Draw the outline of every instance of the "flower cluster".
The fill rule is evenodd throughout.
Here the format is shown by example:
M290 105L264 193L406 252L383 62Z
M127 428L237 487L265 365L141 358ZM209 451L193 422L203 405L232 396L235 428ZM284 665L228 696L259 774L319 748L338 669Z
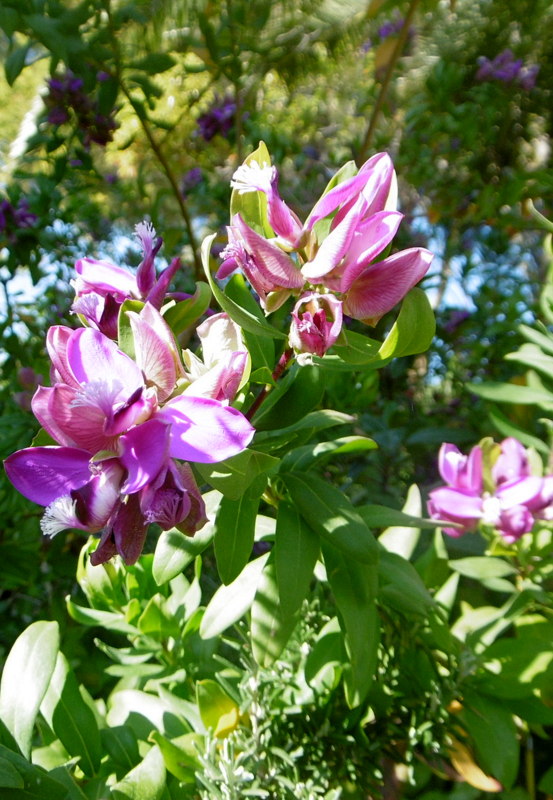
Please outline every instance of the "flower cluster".
M29 203L25 198L21 198L16 207L7 199L5 198L0 201L0 234L6 237L9 242L13 242L17 235L17 230L33 227L37 220L37 216L29 210Z
M275 167L252 160L239 168L233 176L232 187L240 194L260 191L267 197L267 225L274 235L266 237L249 225L238 212L234 215L228 228L228 244L221 255L223 262L217 273L218 278L225 278L236 269L241 269L257 294L267 314L278 308L291 296L299 297L292 314L290 344L298 352L322 355L337 341L344 314L372 325L395 306L426 273L432 260L430 251L416 247L386 256L403 216L397 209L397 183L392 161L386 153L380 153L368 160L355 174L335 180L315 205L304 224L280 197L278 190L278 174Z
M82 79L74 75L70 70L63 74L52 77L48 82L48 94L45 99L48 122L54 125L61 125L69 121L73 115L82 134L85 147L89 147L93 143L104 146L112 140L114 131L117 125L113 118L99 112L97 102L84 91L84 83Z
M225 314L211 316L198 330L204 357L203 362L191 353L181 354L170 329L153 301L168 289L167 269L156 282L152 256L159 247L149 226L140 227L143 240L144 259L136 275L104 262L77 262L76 308L90 326L74 330L62 325L50 327L46 343L51 362L51 387L39 386L32 399L32 410L53 444L27 448L11 455L5 462L7 476L23 495L47 508L41 521L44 534L51 536L68 527L101 534L100 542L90 561L98 565L118 553L129 564L139 557L150 522L192 534L205 523L205 506L188 462L215 463L237 454L247 447L255 431L245 417L230 404L243 380L250 362L238 329ZM112 325L104 320L127 298L145 298L140 310L124 311L132 342L132 359L110 336ZM105 314L96 314L103 301Z
M476 74L477 79L483 81L498 81L511 84L516 83L525 91L529 91L534 88L539 70L539 65L534 65L524 66L522 59L515 59L513 52L509 49L505 49L492 60L482 56L478 58L478 62L479 68Z
M211 141L217 134L223 137L227 136L234 125L236 112L236 103L232 98L228 97L221 99L216 97L214 101L208 110L198 117L197 121L199 132L203 139L207 142Z
M467 456L463 455L454 444L444 443L439 452L439 471L446 484L429 492L428 510L431 517L445 522L453 523L456 527L444 527L444 533L454 537L458 537L483 525L496 529L506 542L513 542L532 530L536 519L553 519L553 474L541 477L532 473L527 453L524 447L515 438L507 438L498 445L487 447L480 445L473 447Z

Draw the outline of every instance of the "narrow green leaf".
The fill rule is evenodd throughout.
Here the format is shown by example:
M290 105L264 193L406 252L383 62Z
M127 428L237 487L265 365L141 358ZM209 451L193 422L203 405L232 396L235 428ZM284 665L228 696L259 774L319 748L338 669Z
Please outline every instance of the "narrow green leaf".
M66 604L69 615L77 622L86 626L96 626L103 627L116 632L135 635L139 633L136 627L126 622L122 614L82 607L76 604L67 595Z
M128 64L128 67L145 71L149 74L152 75L164 72L172 68L176 62L174 58L167 53L156 52L158 53L150 53L141 59Z
M144 759L123 778L111 787L111 794L115 800L160 800L164 791L166 773L163 756L159 747L156 745L149 750Z
M286 376L289 380L285 385L284 381L272 391L253 417L252 422L258 430L274 429L292 425L301 420L321 402L325 391L326 379L325 373L316 366L310 365L301 367L295 363Z
M468 732L475 745L478 762L485 772L492 775L508 789L512 786L518 773L519 763L519 746L517 729L511 712L501 704L467 689L464 693L463 707L458 716L463 726Z
M187 566L211 544L214 536L214 526L209 522L192 536L187 536L174 528L161 533L156 544L152 569L153 576L158 587L170 581L183 571Z
M401 511L384 506L376 505L364 505L356 508L358 513L369 527L380 528L387 527L393 525L421 529L433 529L440 528L441 524L433 520L414 516Z
M328 441L310 444L295 448L285 455L281 462L280 470L285 471L300 471L305 470L330 458L337 455L350 455L376 449L378 445L375 441L363 436L343 437Z
M297 616L285 615L282 609L277 581L274 554L271 552L263 570L251 611L251 638L253 655L257 663L264 668L270 667L281 654L293 631L297 622Z
M176 336L195 323L205 312L208 309L212 294L209 285L204 282L198 282L193 296L177 303L169 308L162 314L165 320Z
M420 527L408 525L401 523L394 523L383 532L379 538L379 542L390 552L396 553L409 560L415 550L420 537ZM422 511L422 500L419 488L415 483L409 488L406 500L402 510L406 514L413 517L420 518Z
M40 708L42 714L69 754L74 757L79 757L79 765L85 775L92 776L98 771L102 754L99 730L93 713L82 697L75 677L62 653L58 653L55 669Z
M385 340L379 349L380 357L384 360L391 358L416 354L426 351L432 342L435 332L435 318L427 296L422 289L415 287L404 298L399 315Z
M101 729L100 733L103 750L108 754L110 758L116 765L129 771L137 765L140 760L140 756L138 746L138 740L134 731L128 726L120 725Z
M288 617L292 616L297 612L308 592L314 570L320 551L319 538L306 523L295 506L283 499L279 505L276 528L274 549L275 557L276 574L279 591L280 604L283 616Z
M217 682L209 679L196 682L196 697L202 721L207 730L211 730L216 737L223 738L231 733L238 725L240 717L239 706L228 696Z
M24 788L24 781L21 775L15 767L12 762L4 758L0 754L0 789L11 788L16 788L20 789Z
M9 773L8 763L18 772L23 781L23 789L18 785L1 792L7 800L20 800L68 800L67 786L52 777L43 769L34 765L21 755L10 750L0 744L0 758L5 774Z
M279 464L278 459L268 454L248 449L224 461L211 464L196 464L195 467L203 479L223 494L227 498L231 500L238 500L258 476L271 471Z
M481 557L469 557L460 559L450 560L449 563L450 568L456 572L467 577L480 580L491 578L500 578L516 574L517 570L511 565L502 559L497 557L487 556Z
M377 544L370 530L344 494L339 490L320 478L308 472L306 473L285 473L281 477L294 503L307 523L319 536L332 544L350 558L366 564L376 564L378 557Z
M237 578L227 586L222 585L217 590L210 601L203 616L200 626L200 636L205 639L216 637L242 617L249 609L253 603L263 568L268 558L268 553L248 563Z
M131 358L135 358L135 352L134 337L127 311L132 311L138 313L142 310L144 303L138 300L133 300L129 299L124 301L119 310L118 321L118 348Z
M524 386L512 384L492 382L486 382L481 384L467 383L467 390L484 398L492 401L512 403L520 405L527 405L536 404L548 410L553 409L553 393Z
M305 667L305 677L310 686L320 693L333 690L337 683L341 671L348 660L345 649L344 638L342 634L338 617L333 617L321 630L307 657Z
M16 48L10 52L5 61L4 67L7 83L12 86L19 75L25 66L27 55L32 44L28 42L24 45Z
M195 783L195 773L202 768L199 756L205 749L204 737L196 733L189 733L171 740L163 736L158 731L154 731L150 737L159 747L162 753L166 769L183 783Z
M34 723L41 703L49 685L56 663L59 647L59 628L56 622L37 621L33 623L18 637L8 655L4 668L0 685L0 717L26 757L30 756Z
M238 500L232 500L224 497L219 508L215 522L214 548L219 576L225 585L232 583L238 576L248 561L251 554L254 540L256 518L261 496L256 492L246 491Z
M371 565L352 559L325 540L321 544L329 583L336 602L349 660L344 670L344 683L347 702L350 708L355 708L363 702L370 690L376 665L380 631L379 620L375 603L378 582L376 564Z
M379 350L381 343L356 332L347 330L345 334L345 343L340 341L334 345L334 352L342 359L352 366L361 367L374 361L380 361L382 360Z
M428 610L435 604L418 573L412 565L400 555L390 552L382 548L379 558L378 570L379 584L379 597L382 603L407 615L425 616Z

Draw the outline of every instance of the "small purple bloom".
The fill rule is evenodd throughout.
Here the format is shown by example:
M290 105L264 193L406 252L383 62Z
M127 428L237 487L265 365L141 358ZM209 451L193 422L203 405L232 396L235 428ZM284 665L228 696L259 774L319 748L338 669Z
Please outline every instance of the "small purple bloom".
M209 142L218 134L225 138L228 135L234 124L237 106L235 101L231 98L227 96L222 99L216 97L208 110L198 117L197 122L200 134L205 141Z
M317 355L321 358L336 341L341 331L343 318L341 301L332 294L321 294L313 292L301 296L292 312L292 321L289 336L289 344L297 352Z

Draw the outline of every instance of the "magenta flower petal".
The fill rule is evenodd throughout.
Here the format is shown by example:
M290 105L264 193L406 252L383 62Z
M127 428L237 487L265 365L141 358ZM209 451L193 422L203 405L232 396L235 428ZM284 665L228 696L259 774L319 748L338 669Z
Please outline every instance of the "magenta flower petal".
M358 226L349 248L343 265L340 270L341 274L340 291L345 293L369 265L390 243L394 237L403 218L402 214L398 212L378 212Z
M357 319L373 322L392 309L427 272L433 257L429 251L421 248L412 248L395 254L380 262L370 265L353 284L347 293L344 304L344 313Z
M502 511L497 526L501 535L507 542L511 543L518 540L523 535L531 531L534 524L534 518L532 514L525 505L516 505Z
M347 252L367 205L365 199L360 197L337 227L328 234L321 244L313 260L304 264L301 271L305 279L309 281L316 281L336 268Z
M106 261L93 259L87 257L78 260L75 265L75 269L79 277L77 281L77 295L83 289L89 291L94 291L100 294L112 293L122 302L129 297L140 297L135 278L128 270L114 265Z
M170 396L174 390L177 377L176 362L176 345L171 331L159 313L153 306L147 304L140 314L128 312L134 339L136 362L142 373L147 384L156 386L159 402L162 402Z
M121 488L121 492L125 494L131 494L138 491L155 479L167 462L169 449L169 425L157 419L151 419L135 427L119 438L120 456L120 461L127 471L127 476Z
M531 476L503 484L496 489L495 495L499 500L501 504L501 508L505 510L511 507L522 505L527 505L541 498L543 487L543 479L536 476Z
M322 357L326 352L336 341L341 331L343 318L341 301L333 295L323 295L316 293L309 293L301 297L292 312L292 320L289 337L290 346L297 352L311 353Z
M444 443L440 449L438 462L440 473L444 480L452 487L470 492L477 495L481 494L483 487L483 475L482 452L481 448L477 446L472 448L468 456L463 455L454 444Z
M156 418L171 424L170 443L170 455L176 458L197 463L216 463L237 454L246 448L253 437L255 430L240 412L213 399L182 395L170 401L157 413Z
M138 387L143 386L143 379L139 368L135 362L120 350L114 342L97 330L86 328L76 330L67 343L67 358L73 374L78 383L83 384L98 381L116 382L125 388L126 395L130 396Z
M244 243L246 249L252 257L264 281L270 285L270 291L279 288L298 288L304 285L304 278L290 257L277 246L257 233L244 222L238 214L232 218L232 224L238 231Z
M67 359L67 346L75 331L65 326L52 326L48 331L46 339L46 345L48 353L52 362L52 381L56 382L60 381L69 385L77 385L76 381Z
M504 440L501 444L501 452L492 469L492 475L497 485L499 485L517 479L530 476L530 470L526 450L522 444L512 436Z
M69 447L51 447L47 446L22 449L12 454L5 461L5 467L8 477L17 490L26 497L36 503L47 506L61 496L70 494L71 490L78 489L91 479L90 465L91 454L83 450Z

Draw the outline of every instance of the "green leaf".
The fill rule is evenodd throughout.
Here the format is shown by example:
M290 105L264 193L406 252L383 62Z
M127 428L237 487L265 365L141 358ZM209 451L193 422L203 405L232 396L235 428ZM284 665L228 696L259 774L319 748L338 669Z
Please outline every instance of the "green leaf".
M396 553L407 559L411 557L416 547L420 537L420 527L395 523L384 531L379 538L379 542L390 552ZM412 517L420 518L422 511L422 500L419 488L415 483L409 489L407 497L404 505L402 511Z
M517 439L526 447L532 447L547 458L549 455L550 450L547 444L537 437L530 434L510 419L497 408L489 408L488 414L493 425L504 437L512 437Z
M139 762L140 758L138 746L138 741L135 732L128 726L120 725L101 729L100 733L103 751L108 753L110 758L117 766L129 771Z
M436 521L413 516L402 511L379 505L364 505L356 508L357 512L361 516L368 526L376 528L391 526L392 525L422 529L436 529L442 527Z
M347 703L350 708L355 708L363 702L370 690L376 665L380 631L379 620L375 603L378 582L376 564L367 564L349 557L324 539L321 544L329 584L335 599L349 660L344 669L344 683Z
M289 426L302 419L320 403L324 395L326 380L325 372L314 366L300 366L295 363L286 377L288 382L280 384L269 395L252 418L252 424L259 430L275 429Z
M62 653L58 653L55 669L46 693L39 708L45 719L70 755L79 758L79 765L85 775L92 776L98 771L102 754L99 730L94 714L82 697L75 677Z
M502 559L497 557L487 556L482 557L470 557L448 561L451 569L467 577L479 580L493 578L500 578L516 574L517 570L511 565Z
M150 737L159 747L162 753L166 769L183 783L195 783L195 774L202 767L199 755L205 748L204 737L196 733L188 733L174 739L170 740L163 736L158 731L154 731Z
M209 679L196 682L196 697L202 721L207 730L212 730L214 736L220 738L228 736L238 725L240 717L239 706L228 696L217 682Z
M519 763L519 747L517 730L511 712L501 704L467 689L464 693L463 708L457 717L468 732L474 743L478 762L484 771L490 774L502 783L505 788L511 788L518 773Z
M166 774L163 756L159 747L156 745L149 750L144 759L123 778L111 787L111 794L115 800L160 800L164 791Z
M162 73L172 68L176 63L175 59L167 53L156 52L158 53L150 53L139 60L131 62L127 66L131 68L142 70L151 75Z
M67 595L66 600L67 609L70 616L77 622L83 625L92 627L97 626L121 633L135 635L139 633L136 627L126 622L124 616L121 614L83 607L76 604Z
M247 563L251 554L254 541L256 519L260 501L259 492L246 491L238 500L232 500L224 497L220 505L215 522L214 552L216 557L218 573L223 583L227 585L234 581Z
M251 611L251 630L252 653L257 663L263 668L269 668L283 651L297 623L297 617L284 614L280 601L280 596L277 581L274 553L270 553L269 558L263 569Z
M138 739L146 741L153 730L157 729L171 738L189 732L190 728L178 714L167 699L143 691L132 689L123 689L111 693L108 703L109 708L106 720L109 727L122 726L130 727Z
M300 471L305 470L330 458L337 455L346 455L357 454L378 448L377 442L364 436L349 436L328 441L310 444L295 448L285 455L281 462L280 470L285 471Z
M293 616L301 606L308 592L316 562L319 556L320 548L319 538L306 523L295 506L283 499L279 504L274 544L276 574L279 591L280 604L283 616Z
M196 464L195 467L203 479L223 494L227 498L231 500L238 500L258 476L271 471L279 464L278 460L272 456L252 449L248 449L224 461L211 464Z
M120 306L118 318L118 348L131 358L134 359L135 353L134 337L127 311L132 311L138 313L143 309L144 303L138 300L132 300L128 299Z
M217 590L210 601L203 616L200 626L200 637L207 639L217 636L237 621L248 611L252 604L261 578L262 571L269 554L264 555L248 563L237 578L227 586L222 585Z
M260 234L268 238L272 237L274 233L269 223L267 209L268 205L266 194L260 191L255 191L242 193L233 189L230 202L230 220L237 214L253 229ZM261 166L266 165L271 166L271 157L264 143L260 142L258 148L245 158L244 164L250 164L255 161Z
M434 602L418 573L412 565L400 555L390 552L383 548L380 552L378 568L379 586L379 597L382 603L404 614L411 615L425 616L429 608L433 606Z
M25 66L27 55L32 44L28 41L26 44L15 49L10 52L5 61L4 68L7 82L11 87Z
M320 478L308 472L306 473L288 473L280 475L294 503L307 523L321 538L326 540L352 559L367 564L376 564L378 557L378 550L376 541L361 517L342 492Z
M16 788L20 789L24 788L24 781L21 775L10 760L6 759L0 754L0 789L9 788Z
M13 774L10 770L9 763L18 772L23 781L23 788L13 786L9 786L9 793L3 790L4 798L12 800L48 800L69 800L66 786L53 778L41 768L32 764L25 758L18 753L13 752L0 744L0 762L7 780L13 779Z
M282 339L286 339L286 335L272 326L266 321L251 313L236 303L219 289L213 278L210 270L209 259L211 245L216 234L214 234L204 239L201 248L201 256L205 274L214 296L223 311L225 311L243 330L248 331L260 336Z
M334 345L334 352L344 361L353 366L358 367L382 360L379 353L380 343L356 332L347 330L344 337L345 341L344 345L340 342ZM324 367L324 357L320 362Z
M487 382L486 383L478 384L471 383L467 384L467 390L484 398L493 401L511 403L521 405L530 405L535 404L540 406L547 410L553 409L553 393L519 385L503 383Z
M422 289L415 287L404 298L399 315L379 350L380 357L384 360L394 357L398 357L421 353L427 350L433 339L435 332L435 318L427 296Z
M255 438L255 444L265 444L274 440L278 441L304 431L310 431L314 432L326 429L337 425L353 423L356 418L343 412L327 409L317 411L312 411L296 422L286 427L268 431L257 431Z
M533 368L549 377L553 374L553 356L544 354L540 348L534 344L523 344L517 352L510 353L505 355L505 359L521 363L528 368Z
M176 336L195 323L208 309L212 294L209 285L204 282L198 282L193 296L177 303L168 308L163 314L165 320Z
M4 668L0 685L0 718L11 734L26 757L30 757L33 729L38 711L53 674L59 649L59 628L56 622L37 621L33 623L18 637L8 655Z
M305 665L305 679L313 689L320 693L331 691L335 688L342 668L347 662L347 656L339 621L337 617L333 617L321 630L307 657Z
M157 585L160 586L170 581L183 571L187 566L211 544L214 536L214 526L209 522L192 536L188 536L182 533L175 528L161 532L155 548L152 572Z

